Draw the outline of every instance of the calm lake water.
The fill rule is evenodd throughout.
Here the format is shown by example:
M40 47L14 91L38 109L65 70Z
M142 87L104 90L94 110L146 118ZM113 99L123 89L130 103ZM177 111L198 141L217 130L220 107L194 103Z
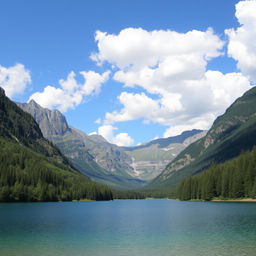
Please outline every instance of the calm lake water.
M168 200L119 200L121 201L99 202L42 203L26 203L0 204L0 256L7 256L72 256L180 256L256 256L256 203L218 203L196 202L183 202Z

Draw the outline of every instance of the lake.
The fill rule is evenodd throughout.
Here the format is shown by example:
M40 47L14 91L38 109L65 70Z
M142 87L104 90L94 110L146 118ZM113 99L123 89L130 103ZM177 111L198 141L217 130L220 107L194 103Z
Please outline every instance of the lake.
M153 199L151 200L121 200L105 202L70 202L48 203L0 203L0 256L72 256L181 256L256 256L256 203L225 203L203 202L184 202L161 199Z

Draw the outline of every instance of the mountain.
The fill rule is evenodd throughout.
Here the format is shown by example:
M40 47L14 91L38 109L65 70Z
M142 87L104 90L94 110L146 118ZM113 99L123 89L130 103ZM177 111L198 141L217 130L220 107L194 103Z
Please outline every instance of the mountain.
M26 112L32 115L36 121L39 125L42 132L45 138L56 135L63 135L68 131L70 130L65 117L57 110L52 110L44 109L33 100L32 99L29 103L29 104L24 103L26 104L16 103L16 104Z
M205 136L206 132L201 130L193 130L184 132L180 135L172 137L153 140L147 143L134 147L123 147L126 153L131 157L133 170L132 175L141 179L149 181L153 179L159 175L163 171L167 164L171 161L183 150L190 144L204 136Z
M38 125L31 115L25 112L5 96L4 90L0 87L0 158L1 162L0 169L0 201L53 201L79 199L83 198L100 200L105 199L112 199L112 193L107 187L96 184L73 167L70 163L52 143L45 139Z
M197 174L205 170L213 164L222 163L230 159L239 155L243 151L252 150L253 146L256 145L256 87L254 87L246 92L243 96L239 98L228 108L224 114L216 119L211 128L204 137L190 145L184 150L170 163L167 166L161 174L148 185L147 189L165 189L171 192L175 191L182 180L187 177Z
M123 149L106 141L101 135L88 135L83 132L68 125L65 116L61 114L58 110L50 110L42 107L32 100L28 103L17 103L18 106L33 116L39 125L43 135L57 146L61 151L72 163L77 169L94 180L100 183L106 184L112 187L122 189L131 189L140 187L145 184L145 182L131 175L133 169L130 165L132 161L130 157L125 153Z
M101 135L88 135L81 131L68 125L64 115L57 110L50 110L42 107L32 100L28 103L17 103L18 106L33 116L38 123L45 137L54 143L61 151L73 164L78 169L83 173L91 178L95 181L120 189L134 189L142 187L152 179L156 177L175 156L192 142L204 136L205 132L198 130L187 131L178 136L155 140L136 147L119 147L108 142Z
M50 157L61 163L69 165L69 161L60 153L60 151L44 138L42 133L38 125L35 121L30 114L26 113L16 106L16 104L11 101L6 97L3 88L0 91L1 102L0 103L0 136L2 137L18 143L19 145L23 145L39 153L43 154L48 157Z

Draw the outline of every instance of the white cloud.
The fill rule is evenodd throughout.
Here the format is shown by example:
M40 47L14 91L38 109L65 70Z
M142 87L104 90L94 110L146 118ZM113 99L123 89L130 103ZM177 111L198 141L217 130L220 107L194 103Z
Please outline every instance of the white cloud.
M84 72L86 71L80 72L84 79L84 83L80 84L75 78L75 74L72 70L69 74L66 80L61 79L59 82L61 88L57 88L52 86L46 86L42 92L37 92L30 96L30 100L33 99L39 104L44 107L49 108L56 108L63 112L67 111L69 109L74 109L77 105L81 104L85 96L94 95L99 93L102 84L108 80L110 71L107 71L102 74L97 73L93 71Z
M241 1L236 4L236 16L241 26L236 29L227 29L225 32L229 38L228 49L228 54L237 61L237 67L241 70L243 74L249 76L252 81L256 83L256 44L255 46L256 38L256 0L248 0L246 1Z
M111 113L106 113L106 118L105 123L107 124L111 124L117 122L129 121L145 117L148 115L153 115L154 113L158 108L158 103L152 99L146 96L144 93L138 94L124 92L118 97L119 101L124 107L120 112L116 111L115 111Z
M148 122L158 123L163 125L170 126L164 134L165 137L177 135L186 130L196 129L208 129L216 117L224 112L227 107L237 98L250 88L250 81L240 73L233 73L223 74L217 71L207 71L202 78L199 80L184 81L175 94L168 92L172 89L166 90L165 94L159 95L158 99L154 99L148 96L143 93L139 94L124 92L118 98L123 107L120 111L115 111L111 113L106 113L105 118L105 124L112 124L119 122L129 121L141 118Z
M118 145L119 146L131 146L134 142L134 140L127 134L129 133L120 133L116 135L114 140L114 144Z
M140 28L126 28L117 35L107 33L99 31L96 32L95 39L98 44L99 52L92 55L91 58L100 64L106 61L120 68L135 67L154 66L166 59L166 57L175 56L179 56L193 53L206 59L210 59L220 55L219 50L223 47L223 42L215 35L211 29L204 32L194 30L183 34L167 30L155 30L149 32Z
M117 130L117 128L112 126L113 125L103 125L98 128L98 134L102 136L108 141L119 146L131 146L134 142L134 140L127 134L129 133L121 133L114 135L114 130Z
M174 136L179 135L184 131L186 131L194 129L198 129L205 130L209 129L209 124L212 123L215 117L215 116L208 114L210 115L205 115L198 118L193 119L189 122L184 125L175 125L170 127L164 132L164 136L165 138Z
M4 89L7 96L11 98L16 95L18 94L22 94L27 87L31 82L31 78L30 73L24 66L23 64L17 64L13 66L8 68L1 66L0 67L0 86Z
M158 123L169 127L163 136L176 135L187 129L208 129L216 117L224 112L227 107L238 97L251 87L248 79L240 73L232 73L226 74L216 71L206 70L207 65L210 60L221 55L224 42L210 29L204 32L194 30L183 34L172 31L148 31L141 29L130 28L122 30L117 36L97 31L95 38L98 44L98 53L93 53L92 58L99 64L108 63L115 66L114 79L127 87L140 87L148 93L134 93L122 92L117 99L122 106L121 110L106 113L104 123L109 126L117 122L129 121L142 118L145 122Z
M134 93L123 92L119 97L119 101L124 107L119 111L115 111L111 113L106 113L105 118L106 116L105 123L108 124L112 124L118 122L130 121L133 120L143 118L146 122L150 121L160 123L165 125L168 123L167 116L173 113L182 109L180 101L180 95L173 94L169 93L166 95L158 99L153 99L149 97L143 93L138 94Z

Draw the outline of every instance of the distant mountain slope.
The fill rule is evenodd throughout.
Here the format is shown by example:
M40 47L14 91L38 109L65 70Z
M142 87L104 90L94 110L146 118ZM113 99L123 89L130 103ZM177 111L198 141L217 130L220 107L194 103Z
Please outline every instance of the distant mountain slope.
M109 143L101 136L97 135L90 135L90 136L79 130L68 126L66 119L58 110L51 110L43 108L32 100L28 103L17 103L18 106L33 116L38 123L45 137L54 143L73 164L78 169L83 173L98 182L109 185L116 188L129 189L141 187L144 183L142 180L132 177L129 173L133 171L130 165L131 159L124 151L124 150L117 146Z
M167 148L171 145L169 144L181 144L185 142L188 138L203 132L203 130L194 129L192 130L183 132L179 135L166 138L162 138L156 139L138 146L132 147L122 147L127 151L132 151L140 149L147 148L153 145L158 145L159 148Z
M60 152L55 146L43 137L41 130L31 115L23 111L14 103L5 96L4 90L0 88L0 186L0 201L47 201L68 200L85 198L98 200L107 199L112 199L112 193L107 187L96 184L73 168L69 162Z
M115 188L124 189L129 189L141 187L144 183L144 182L129 175L129 171L132 169L128 163L129 157L118 147L107 142L103 137L96 135L89 136L82 132L74 128L70 127L70 130L62 136L51 136L50 138L72 162L78 169L96 181L110 186Z
M182 179L201 172L209 167L212 163L221 163L239 155L244 150L251 150L256 143L256 87L253 87L242 96L235 101L226 111L223 115L217 118L205 137L193 143L189 146L176 157L157 178L147 187L151 189L164 188L174 191L180 183Z
M157 139L141 145L134 147L124 147L124 149L128 155L132 158L133 175L136 177L147 180L151 180L157 176L163 171L167 164L171 161L184 149L190 144L204 136L207 132L200 130L192 130L190 131L185 131L180 135L172 137L166 138Z

